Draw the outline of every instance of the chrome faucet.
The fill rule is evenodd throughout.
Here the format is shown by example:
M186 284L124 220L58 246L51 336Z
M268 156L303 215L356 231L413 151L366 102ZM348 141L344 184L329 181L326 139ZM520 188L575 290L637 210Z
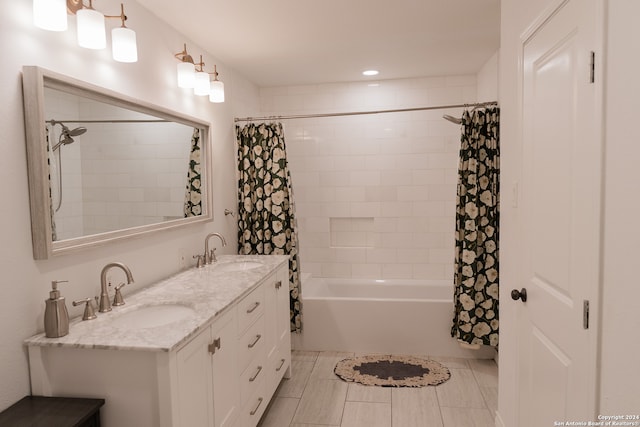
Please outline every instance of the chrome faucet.
M130 284L134 282L132 274L129 268L125 264L118 262L113 262L108 264L102 269L101 276L101 293L99 303L99 312L107 312L112 310L111 303L109 299L108 291L107 274L108 270L113 267L118 267L122 269L125 273L127 278L127 283Z
M221 234L217 233L211 233L206 236L205 241L205 252L204 254L205 264L210 264L217 261L215 253L215 248L209 250L209 240L212 236L216 236L220 238L223 247L227 245L225 238Z

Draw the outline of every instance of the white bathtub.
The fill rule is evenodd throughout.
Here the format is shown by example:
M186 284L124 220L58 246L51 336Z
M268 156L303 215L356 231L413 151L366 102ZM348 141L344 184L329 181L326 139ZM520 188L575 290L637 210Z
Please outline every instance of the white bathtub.
M328 279L303 276L302 289L303 317L303 333L292 335L293 347L299 350L322 351L341 351L361 353L419 354L433 356L475 358L493 358L496 352L490 348L471 350L461 348L456 340L450 336L451 324L453 316L453 285L447 281L401 280Z

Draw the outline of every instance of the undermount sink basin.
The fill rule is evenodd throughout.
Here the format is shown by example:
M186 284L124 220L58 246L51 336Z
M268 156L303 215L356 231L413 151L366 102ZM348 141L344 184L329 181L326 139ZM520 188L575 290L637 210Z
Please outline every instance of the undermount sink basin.
M215 272L234 272L251 270L265 265L261 263L253 261L237 261L235 262L225 262L215 265Z
M195 310L187 306L179 304L159 304L155 305L144 306L122 314L117 316L111 323L112 326L124 329L142 329L158 327L186 319L195 315Z

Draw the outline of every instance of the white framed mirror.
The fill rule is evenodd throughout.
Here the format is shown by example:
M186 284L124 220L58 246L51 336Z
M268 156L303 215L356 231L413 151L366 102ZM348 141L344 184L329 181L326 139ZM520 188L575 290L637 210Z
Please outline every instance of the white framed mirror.
M204 121L160 107L35 66L25 66L22 70L33 251L34 259L42 259L145 234L212 220L211 157L210 124Z

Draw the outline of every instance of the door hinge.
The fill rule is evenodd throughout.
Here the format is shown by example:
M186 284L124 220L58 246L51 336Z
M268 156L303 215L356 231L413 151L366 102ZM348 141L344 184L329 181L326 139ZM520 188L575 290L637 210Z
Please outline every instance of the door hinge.
M595 82L595 52L591 50L590 55L590 63L589 80L590 84Z
M583 303L583 328L585 329L589 329L589 300L584 300Z
M208 350L212 355L215 354L216 350L221 348L221 338L217 338L212 343L208 345Z

